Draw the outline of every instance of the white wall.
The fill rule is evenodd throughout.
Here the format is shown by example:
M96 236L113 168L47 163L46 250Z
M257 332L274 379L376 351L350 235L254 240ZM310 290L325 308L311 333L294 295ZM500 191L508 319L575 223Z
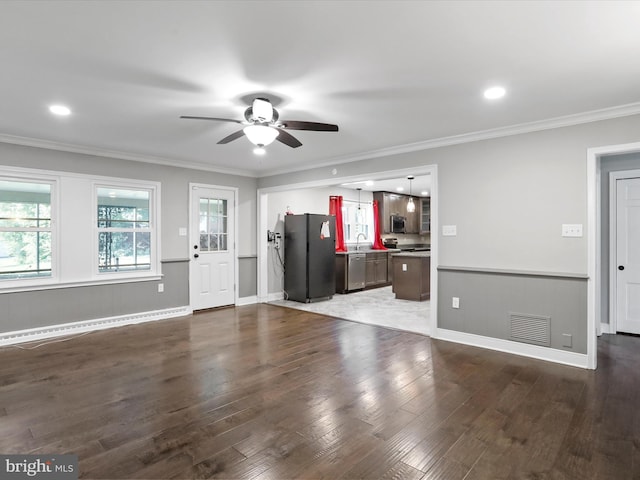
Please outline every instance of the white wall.
M268 193L268 211L267 215L269 230L279 233L284 240L284 217L288 207L295 214L311 213L316 214L329 214L329 197L333 195L342 195L344 200L358 201L358 194L356 190L337 187L323 187L321 188L310 188L279 192ZM273 244L270 244L268 252L268 290L270 294L283 291L283 269ZM360 197L361 202L372 202L373 196L371 192L362 191ZM284 247L280 251L282 260L284 260Z

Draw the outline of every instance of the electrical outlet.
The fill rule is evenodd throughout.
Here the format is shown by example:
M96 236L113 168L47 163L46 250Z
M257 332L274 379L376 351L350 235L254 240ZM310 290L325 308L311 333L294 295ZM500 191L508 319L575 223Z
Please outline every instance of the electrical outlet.
M572 347L572 335L570 334L562 334L563 343L562 346L567 347Z
M442 228L442 235L445 236L456 236L457 234L457 226L455 225L444 225Z
M164 285L163 283L159 283L157 289L158 287L158 293L163 293L164 291Z
M562 237L583 237L583 228L582 224L562 224Z
M460 304L460 300L459 297L452 297L452 308L457 309L459 309Z

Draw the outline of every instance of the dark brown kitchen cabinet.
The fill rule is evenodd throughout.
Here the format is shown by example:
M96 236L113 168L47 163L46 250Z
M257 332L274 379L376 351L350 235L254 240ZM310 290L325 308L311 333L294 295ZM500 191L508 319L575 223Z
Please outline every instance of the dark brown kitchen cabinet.
M405 201L406 231L407 234L418 234L420 231L420 209L421 199L414 197L405 197ZM415 208L414 212L408 212L406 208L406 204L407 206L410 198L413 198L413 201Z
M413 253L401 253L393 256L393 285L392 290L395 294L395 298L407 300L422 301L430 299L430 254L423 252L417 252Z
M391 228L390 219L391 215L398 215L406 218L405 229L404 233L411 234L417 234L420 230L420 198L413 197L416 208L414 212L408 212L407 207L408 201L410 197L408 195L396 194L388 192L373 192L373 199L378 201L379 219L382 234L392 233Z
M387 273L388 267L388 261L387 252L367 252L365 264L365 287L379 286L388 283L388 277Z
M426 198L421 198L419 203L420 207L420 226L419 233L421 234L430 233L431 219L430 202L430 198L428 197Z

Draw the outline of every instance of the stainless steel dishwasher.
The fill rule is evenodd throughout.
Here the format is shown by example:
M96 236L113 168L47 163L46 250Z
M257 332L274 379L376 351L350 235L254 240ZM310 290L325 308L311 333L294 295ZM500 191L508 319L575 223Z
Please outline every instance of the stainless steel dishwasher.
M352 290L363 289L365 286L365 267L366 253L350 253L348 256L348 283L347 290Z

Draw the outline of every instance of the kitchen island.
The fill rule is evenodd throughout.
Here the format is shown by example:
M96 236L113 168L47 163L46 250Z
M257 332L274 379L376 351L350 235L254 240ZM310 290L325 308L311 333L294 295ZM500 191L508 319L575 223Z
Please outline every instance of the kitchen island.
M413 252L406 252L396 253L392 255L393 270L393 276L392 289L395 294L395 298L407 300L422 301L430 299L430 252L426 251L417 251Z

